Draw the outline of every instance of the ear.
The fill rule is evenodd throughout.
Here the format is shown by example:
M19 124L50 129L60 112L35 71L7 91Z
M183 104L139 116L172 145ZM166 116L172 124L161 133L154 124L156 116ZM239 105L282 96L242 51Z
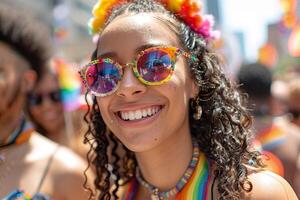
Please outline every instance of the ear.
M24 89L26 93L30 92L33 88L35 84L37 77L36 71L28 69L30 70L28 70L24 71L23 78L24 76L22 85L24 85Z
M195 80L193 80L192 83L191 94L190 98L194 98L198 96L199 94L199 89L200 91L199 86L198 84L197 84Z

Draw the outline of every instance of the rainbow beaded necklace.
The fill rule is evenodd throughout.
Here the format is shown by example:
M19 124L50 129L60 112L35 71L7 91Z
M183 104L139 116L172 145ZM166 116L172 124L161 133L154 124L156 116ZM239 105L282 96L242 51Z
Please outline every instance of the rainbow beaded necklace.
M187 169L182 179L176 184L175 188L171 189L171 193L175 195L175 200L203 200L207 199L208 193L209 188L210 178L209 164L204 153L200 151L197 145L198 152L195 153L195 145L193 155L198 155L199 156L194 167L190 164L195 162L194 156L193 157L188 168ZM133 200L137 192L139 182L135 176L129 184L123 196L122 200ZM156 196L153 196L153 199L164 200L162 199L167 199L170 195L163 194L159 195L156 192ZM185 179L185 175L191 173L188 180Z

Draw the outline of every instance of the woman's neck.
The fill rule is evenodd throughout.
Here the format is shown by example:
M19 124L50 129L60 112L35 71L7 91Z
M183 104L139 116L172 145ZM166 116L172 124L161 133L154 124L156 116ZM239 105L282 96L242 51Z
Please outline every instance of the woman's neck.
M180 133L167 139L154 149L146 152L136 153L137 161L141 172L144 179L149 183L160 189L160 191L165 191L174 187L183 175L187 168L192 157L192 153L193 149L191 137L189 133Z
M69 139L70 139L67 134L64 127L60 127L62 128L53 129L53 130L47 132L47 137L51 140L60 144L62 144L67 146L71 145L68 143L70 142Z

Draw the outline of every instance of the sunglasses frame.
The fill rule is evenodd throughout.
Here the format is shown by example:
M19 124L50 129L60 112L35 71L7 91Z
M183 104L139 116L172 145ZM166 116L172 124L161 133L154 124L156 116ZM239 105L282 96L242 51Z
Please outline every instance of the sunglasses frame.
M45 97L49 99L52 103L57 103L62 101L62 96L61 98L60 90L56 90L58 91L52 91L47 93L41 94L30 94L30 98L29 96L30 101L30 105L33 106L38 106L42 105L45 100ZM55 95L58 95L58 98L55 97ZM40 99L40 101L37 101L37 99ZM33 102L32 98L33 100L34 98L34 103L31 102Z
M106 62L107 63L112 64L117 67L118 70L122 80L123 76L123 68L126 67L132 66L132 70L135 77L141 82L146 85L154 86L161 85L169 81L171 78L174 72L175 68L175 64L177 60L178 56L182 55L187 58L191 59L194 62L198 61L197 57L191 54L184 51L179 48L171 46L154 46L156 47L151 47L146 49L139 52L133 61L122 65L112 59L108 58L99 58L92 61L86 65L82 67L79 71L79 73L82 79L85 86L90 93L96 96L103 97L107 96L115 92L119 87L120 81L118 81L118 83L115 88L111 91L106 93L98 93L90 89L88 82L86 77L88 76L87 74L88 68L97 64ZM166 53L170 56L171 64L170 74L164 79L160 81L156 82L150 82L144 79L139 72L137 64L140 58L147 53L156 50L162 51Z

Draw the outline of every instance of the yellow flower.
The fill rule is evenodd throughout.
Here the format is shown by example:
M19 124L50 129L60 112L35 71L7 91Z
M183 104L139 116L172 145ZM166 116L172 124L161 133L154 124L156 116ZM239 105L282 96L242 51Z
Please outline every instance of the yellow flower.
M93 11L92 12L95 17L99 17L101 15L106 15L107 11L116 4L118 0L103 0L101 1L102 0L98 1L96 5L93 7Z
M185 0L169 0L168 3L168 9L172 12L176 13L180 11L183 4Z

